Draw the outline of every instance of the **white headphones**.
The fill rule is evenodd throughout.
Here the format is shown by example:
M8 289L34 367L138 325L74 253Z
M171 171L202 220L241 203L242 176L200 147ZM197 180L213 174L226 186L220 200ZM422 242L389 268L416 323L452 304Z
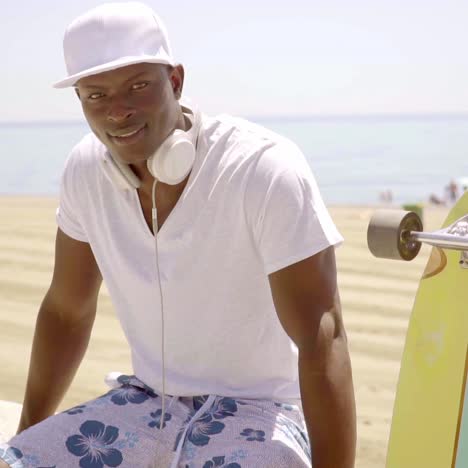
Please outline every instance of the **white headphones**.
M177 129L172 132L148 160L147 165L148 169L155 179L159 181L170 185L174 185L183 181L190 172L193 166L195 158L198 135L201 122L200 114L195 110L190 109L187 105L180 105L184 115L190 122L192 127L187 131ZM136 189L140 187L141 182L129 166L111 155L109 151L105 151L101 166L108 179L123 190Z

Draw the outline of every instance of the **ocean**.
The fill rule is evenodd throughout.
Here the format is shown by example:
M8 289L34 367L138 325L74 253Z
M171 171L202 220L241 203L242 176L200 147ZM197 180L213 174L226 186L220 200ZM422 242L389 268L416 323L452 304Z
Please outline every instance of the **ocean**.
M468 116L448 116L374 117L361 117L252 120L290 138L297 143L304 153L316 177L325 202L329 204L380 204L382 192L390 191L395 204L426 202L431 194L442 199L445 195L445 188L452 179L468 177ZM61 172L65 159L73 145L90 130L85 123L44 123L0 124L0 153L3 160L0 195L57 195Z

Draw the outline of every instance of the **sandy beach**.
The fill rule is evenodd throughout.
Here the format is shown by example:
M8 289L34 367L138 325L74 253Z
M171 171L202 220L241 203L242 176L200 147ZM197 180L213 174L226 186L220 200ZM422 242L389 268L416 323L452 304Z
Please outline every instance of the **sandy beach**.
M366 231L368 222L375 207L331 206L330 210L335 221L347 241L337 251L338 270L344 317L348 333L353 365L358 414L358 468L374 468L384 466L385 456L399 367L407 325L419 278L430 250L426 247L415 261L408 263L375 259L368 251L366 245ZM56 199L49 198L5 197L0 197L0 325L1 332L0 349L1 374L0 379L0 400L22 401L33 331L38 308L50 282L53 265ZM123 372L131 372L129 353L124 337L114 316L109 297L104 287L100 295L97 318L88 352L75 380L61 406L63 410L107 391L103 379L107 372L115 370ZM436 229L448 212L445 208L429 207L424 212L425 229Z

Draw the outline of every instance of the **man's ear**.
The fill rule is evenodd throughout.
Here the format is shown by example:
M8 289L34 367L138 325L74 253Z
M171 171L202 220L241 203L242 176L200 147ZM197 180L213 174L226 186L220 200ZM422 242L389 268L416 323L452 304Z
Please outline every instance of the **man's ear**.
M169 78L171 82L175 98L178 100L181 98L182 94L185 73L182 65L178 64L171 69Z

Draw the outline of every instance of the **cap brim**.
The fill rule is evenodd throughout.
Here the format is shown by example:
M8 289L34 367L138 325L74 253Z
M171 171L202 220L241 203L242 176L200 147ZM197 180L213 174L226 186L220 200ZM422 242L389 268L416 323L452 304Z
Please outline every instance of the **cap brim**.
M159 57L150 55L141 55L139 56L125 57L94 67L88 69L76 74L70 76L53 84L53 88L64 88L74 86L79 79L126 66L141 63L147 63L164 64L174 66L174 64L168 57L160 56Z

